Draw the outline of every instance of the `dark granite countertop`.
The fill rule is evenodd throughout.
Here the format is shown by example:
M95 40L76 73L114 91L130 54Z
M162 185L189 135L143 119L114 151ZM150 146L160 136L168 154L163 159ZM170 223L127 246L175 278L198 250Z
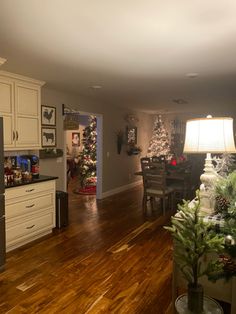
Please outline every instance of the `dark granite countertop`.
M25 181L23 180L19 182L14 182L8 185L5 185L5 189L26 185L42 182L52 180L58 179L58 177L52 176L50 176L40 175L39 178L30 180L29 181Z

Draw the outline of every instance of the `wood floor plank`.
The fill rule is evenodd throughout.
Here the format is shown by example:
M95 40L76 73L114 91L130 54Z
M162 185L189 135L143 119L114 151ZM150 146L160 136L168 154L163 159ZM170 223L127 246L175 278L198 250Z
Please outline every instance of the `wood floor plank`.
M171 292L172 258L172 241L170 235L162 226L169 223L171 212L167 213L166 217L159 217L160 213L149 209L145 217L142 211L142 188L138 187L103 200L96 201L95 196L85 196L72 193L77 183L72 181L69 187L69 226L62 229L56 229L52 234L7 254L6 270L0 274L0 313L30 313L50 314L54 313L81 314L116 313L142 314L147 313L170 314Z

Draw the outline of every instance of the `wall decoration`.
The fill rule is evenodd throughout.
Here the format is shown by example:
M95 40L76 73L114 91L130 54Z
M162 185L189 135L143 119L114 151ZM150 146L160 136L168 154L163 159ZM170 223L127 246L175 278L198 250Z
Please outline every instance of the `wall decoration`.
M127 144L137 144L137 127L129 127L127 126L126 130L126 134Z
M41 124L47 126L56 126L56 109L55 107L47 106L41 106Z
M117 133L117 153L120 154L121 152L122 146L124 143L124 132L121 130L120 129Z
M137 127L126 126L126 135L127 149L127 153L129 156L133 155L137 155L142 151L141 147L137 146Z
M80 145L80 133L78 132L72 132L72 146L79 147Z
M56 145L56 128L46 128L42 127L42 147L55 147Z
M63 155L63 151L62 149L52 148L46 148L39 150L39 158L42 159L56 158L64 156Z
M79 122L80 114L78 113L65 113L64 118L64 130L75 130L79 129Z

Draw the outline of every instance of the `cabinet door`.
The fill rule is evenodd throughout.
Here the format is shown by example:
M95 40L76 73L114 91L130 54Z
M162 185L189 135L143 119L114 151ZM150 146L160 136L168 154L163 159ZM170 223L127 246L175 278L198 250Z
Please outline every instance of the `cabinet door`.
M14 83L4 78L0 77L0 116L3 116L4 126L4 148L9 148L14 147L15 143L14 142L16 135L14 131L14 126L15 128L14 121L14 93L13 95L14 89Z
M41 142L40 125L41 127L40 118L40 87L32 84L20 83L17 82L15 85L15 94L16 128L16 147L23 148L41 148Z

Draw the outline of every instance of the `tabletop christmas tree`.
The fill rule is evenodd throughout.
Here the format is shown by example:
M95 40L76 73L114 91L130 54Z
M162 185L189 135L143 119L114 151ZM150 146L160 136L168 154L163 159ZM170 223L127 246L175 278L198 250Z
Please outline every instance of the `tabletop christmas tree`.
M170 147L168 134L167 130L166 130L161 118L161 115L158 115L154 123L153 134L149 144L149 146L147 154L148 157L157 156L165 156L167 160L170 156Z
M96 175L96 145L97 141L96 118L95 116L90 116L89 119L89 125L84 128L83 133L83 148L81 154L80 152L79 173L80 182L82 189L88 189L89 187L93 189L90 190L95 190L97 178Z

